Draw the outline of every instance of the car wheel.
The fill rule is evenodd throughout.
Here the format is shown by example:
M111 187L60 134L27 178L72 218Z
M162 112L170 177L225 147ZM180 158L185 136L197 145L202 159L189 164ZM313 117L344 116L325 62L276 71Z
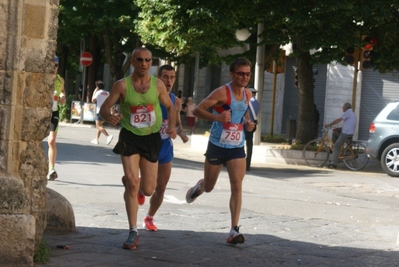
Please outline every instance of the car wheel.
M383 170L389 175L395 177L399 177L399 143L394 143L390 145L383 151L381 158L381 165Z

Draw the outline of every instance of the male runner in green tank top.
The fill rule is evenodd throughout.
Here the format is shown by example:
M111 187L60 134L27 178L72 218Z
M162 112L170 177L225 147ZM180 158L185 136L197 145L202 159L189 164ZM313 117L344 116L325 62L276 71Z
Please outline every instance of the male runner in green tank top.
M129 237L123 245L124 249L135 249L139 243L137 227L137 220L138 204L137 195L140 188L141 193L147 196L151 196L155 190L158 167L158 157L161 144L161 137L159 132L162 124L162 115L160 103L168 110L168 128L166 132L172 138L176 138L176 111L163 82L157 78L149 74L148 72L152 64L152 52L146 48L141 47L133 51L131 63L134 68L133 73L129 76L116 82L113 86L110 94L101 107L100 114L103 119L115 126L120 122L122 127L120 133L118 142L113 150L115 154L120 154L124 172L125 190L124 197L129 224ZM121 114L111 114L110 110L119 99L121 106ZM139 170L141 178L139 180Z
M49 168L47 176L46 175L47 179L51 181L59 177L55 169L55 163L57 154L56 139L58 131L59 115L59 104L65 104L66 101L64 87L64 80L61 76L57 74L59 63L59 59L56 55L54 60L55 68L55 72L56 78L54 87L52 109L52 113L50 127L50 132L47 140L48 144L48 154Z

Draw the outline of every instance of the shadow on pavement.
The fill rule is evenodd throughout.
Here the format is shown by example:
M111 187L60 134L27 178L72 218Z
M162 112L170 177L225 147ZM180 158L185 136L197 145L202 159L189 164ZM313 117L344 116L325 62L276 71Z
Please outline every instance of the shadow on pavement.
M201 232L174 230L160 230L156 232L149 232L139 229L140 245L135 251L121 249L121 245L127 237L127 231L120 229L77 227L77 232L68 234L60 234L45 232L44 239L52 249L50 260L46 266L68 267L85 266L149 266L153 267L162 266L290 266L304 265L302 266L397 266L398 251L385 251L338 246L325 246L320 244L288 240L271 235L260 234L256 235L247 234L245 244L232 246L225 243L227 233L209 232ZM71 246L71 250L57 249L57 245Z
M89 164L93 165L114 164L121 164L119 155L112 152L113 146L100 146L87 144L87 146L67 143L58 143L57 146L58 153L57 154L57 162L63 165L74 164ZM275 179L286 179L298 177L304 177L316 174L327 174L331 171L321 168L307 169L301 168L297 168L291 165L284 169L280 167L275 168L273 167L252 167L250 172L247 172L247 175L253 175L266 178ZM173 160L173 169L203 170L204 163L192 160L182 159L176 156ZM46 152L47 150L47 142L43 142L43 146ZM226 168L222 168L222 172L226 172Z

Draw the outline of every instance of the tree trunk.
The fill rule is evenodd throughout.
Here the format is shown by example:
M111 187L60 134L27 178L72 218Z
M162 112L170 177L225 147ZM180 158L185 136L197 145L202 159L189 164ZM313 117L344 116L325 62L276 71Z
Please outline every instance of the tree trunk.
M99 67L101 63L101 55L99 50L98 39L96 35L92 35L90 39L90 52L93 56L93 60L92 64L88 67L88 81L87 86L88 84L87 94L88 102L91 102L92 96L92 94L95 88L95 82L97 78L97 75Z
M302 48L302 38L297 36L296 50L297 48L297 55L296 59L298 80L298 108L297 129L296 138L300 143L305 144L311 140L315 138L314 115L314 101L313 66L310 62L311 56L308 50L304 51Z

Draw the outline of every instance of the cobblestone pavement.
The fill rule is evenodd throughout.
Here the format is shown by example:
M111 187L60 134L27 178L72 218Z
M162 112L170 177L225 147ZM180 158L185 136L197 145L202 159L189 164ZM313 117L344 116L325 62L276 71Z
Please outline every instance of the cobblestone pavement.
M139 210L139 230L140 244L136 251L124 250L120 247L127 237L127 221L123 198L124 189L120 181L122 170L119 157L112 153L111 148L116 142L118 130L108 129L115 137L111 145L107 147L103 135L99 145L90 144L96 130L90 126L63 125L59 129L57 167L59 177L56 181L48 182L48 187L60 193L70 201L74 209L77 232L65 234L45 232L44 239L52 249L50 261L44 266L97 266L319 266L399 266L398 224L399 218L399 181L377 171L354 172L343 169L331 170L283 164L256 163L244 178L243 203L240 219L240 231L246 235L246 243L234 246L225 244L230 225L229 202L230 192L227 173L223 169L213 192L201 195L193 204L185 204L185 192L202 177L205 143L202 151L176 140L174 166L163 204L154 218L159 232L148 232L143 229L141 223L147 212L149 199ZM57 249L57 244L71 246L71 250Z

